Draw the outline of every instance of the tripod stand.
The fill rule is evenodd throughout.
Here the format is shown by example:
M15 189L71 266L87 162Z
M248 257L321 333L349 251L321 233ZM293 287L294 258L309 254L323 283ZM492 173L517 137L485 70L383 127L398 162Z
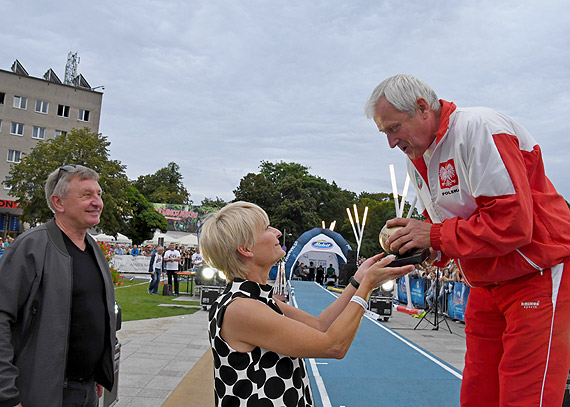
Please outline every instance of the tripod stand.
M442 312L441 316L441 320L438 320L439 314L438 309L439 285L439 279L438 272L435 279L434 286L434 300L427 311L420 320L414 328L414 331L420 325L422 321L426 321L433 326L432 330L439 330L439 324L444 321L451 335L452 333L450 327ZM433 314L433 322L427 317L431 314Z

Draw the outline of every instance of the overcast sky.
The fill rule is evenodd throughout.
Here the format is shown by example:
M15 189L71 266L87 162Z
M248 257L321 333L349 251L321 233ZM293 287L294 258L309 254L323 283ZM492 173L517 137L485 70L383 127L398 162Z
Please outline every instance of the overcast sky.
M93 87L105 85L100 130L111 141L111 157L126 165L129 179L155 172L171 161L178 163L195 205L205 197L231 200L241 178L250 172L258 172L261 160L295 162L310 167L310 172L353 192L391 192L388 164L394 162L401 191L405 176L405 156L398 150L390 150L385 138L363 114L364 104L374 87L386 77L399 73L414 74L429 83L442 99L451 100L459 106L489 106L510 115L527 127L542 147L547 172L560 193L570 200L570 150L568 118L570 114L570 7L568 1L387 1L341 0L236 1L189 0L169 1L81 1L36 2L0 0L3 22L0 68L7 70L17 58L32 76L41 77L50 67L63 79L68 51L77 51L81 60L78 69Z

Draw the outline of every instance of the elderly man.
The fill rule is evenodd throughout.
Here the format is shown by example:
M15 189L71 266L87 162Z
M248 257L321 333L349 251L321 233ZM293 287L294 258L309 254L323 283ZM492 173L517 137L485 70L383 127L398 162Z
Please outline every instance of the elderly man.
M366 113L386 135L391 148L398 147L407 155L408 171L430 224L410 219L395 219L388 222L388 226L400 225L404 228L394 233L387 243L400 253L417 248L432 248L433 258L441 266L450 258L454 258L467 283L472 286L466 312L466 337L467 349L461 394L461 406L561 406L570 363L570 211L545 174L540 149L528 131L508 116L487 108L458 108L452 103L438 99L436 93L424 82L409 75L397 75L383 81L373 92L366 106Z
M113 358L115 343L114 289L108 264L97 243L85 231L98 223L103 206L97 172L80 165L65 165L50 173L45 188L47 202L56 219L28 231L11 244L0 261L0 396L0 406L49 407L83 406L96 407L103 387L111 390L114 380Z

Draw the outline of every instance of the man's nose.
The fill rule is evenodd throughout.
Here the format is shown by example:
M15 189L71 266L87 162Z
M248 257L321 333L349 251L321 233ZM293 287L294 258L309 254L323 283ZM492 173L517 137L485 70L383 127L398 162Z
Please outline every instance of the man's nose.
M397 146L398 141L397 137L396 137L392 135L387 135L387 140L390 147L391 148L393 149L394 148Z

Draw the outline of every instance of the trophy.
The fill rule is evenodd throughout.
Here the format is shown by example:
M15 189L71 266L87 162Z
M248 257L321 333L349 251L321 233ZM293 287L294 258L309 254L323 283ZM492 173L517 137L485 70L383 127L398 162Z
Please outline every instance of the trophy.
M398 267L413 264L420 264L428 258L430 254L429 248L423 249L412 249L402 254L398 254L397 252L392 252L386 243L386 242L393 233L402 228L402 226L396 226L388 228L385 224L379 235L379 241L382 248L387 254L393 254L397 257L389 264L385 267Z

